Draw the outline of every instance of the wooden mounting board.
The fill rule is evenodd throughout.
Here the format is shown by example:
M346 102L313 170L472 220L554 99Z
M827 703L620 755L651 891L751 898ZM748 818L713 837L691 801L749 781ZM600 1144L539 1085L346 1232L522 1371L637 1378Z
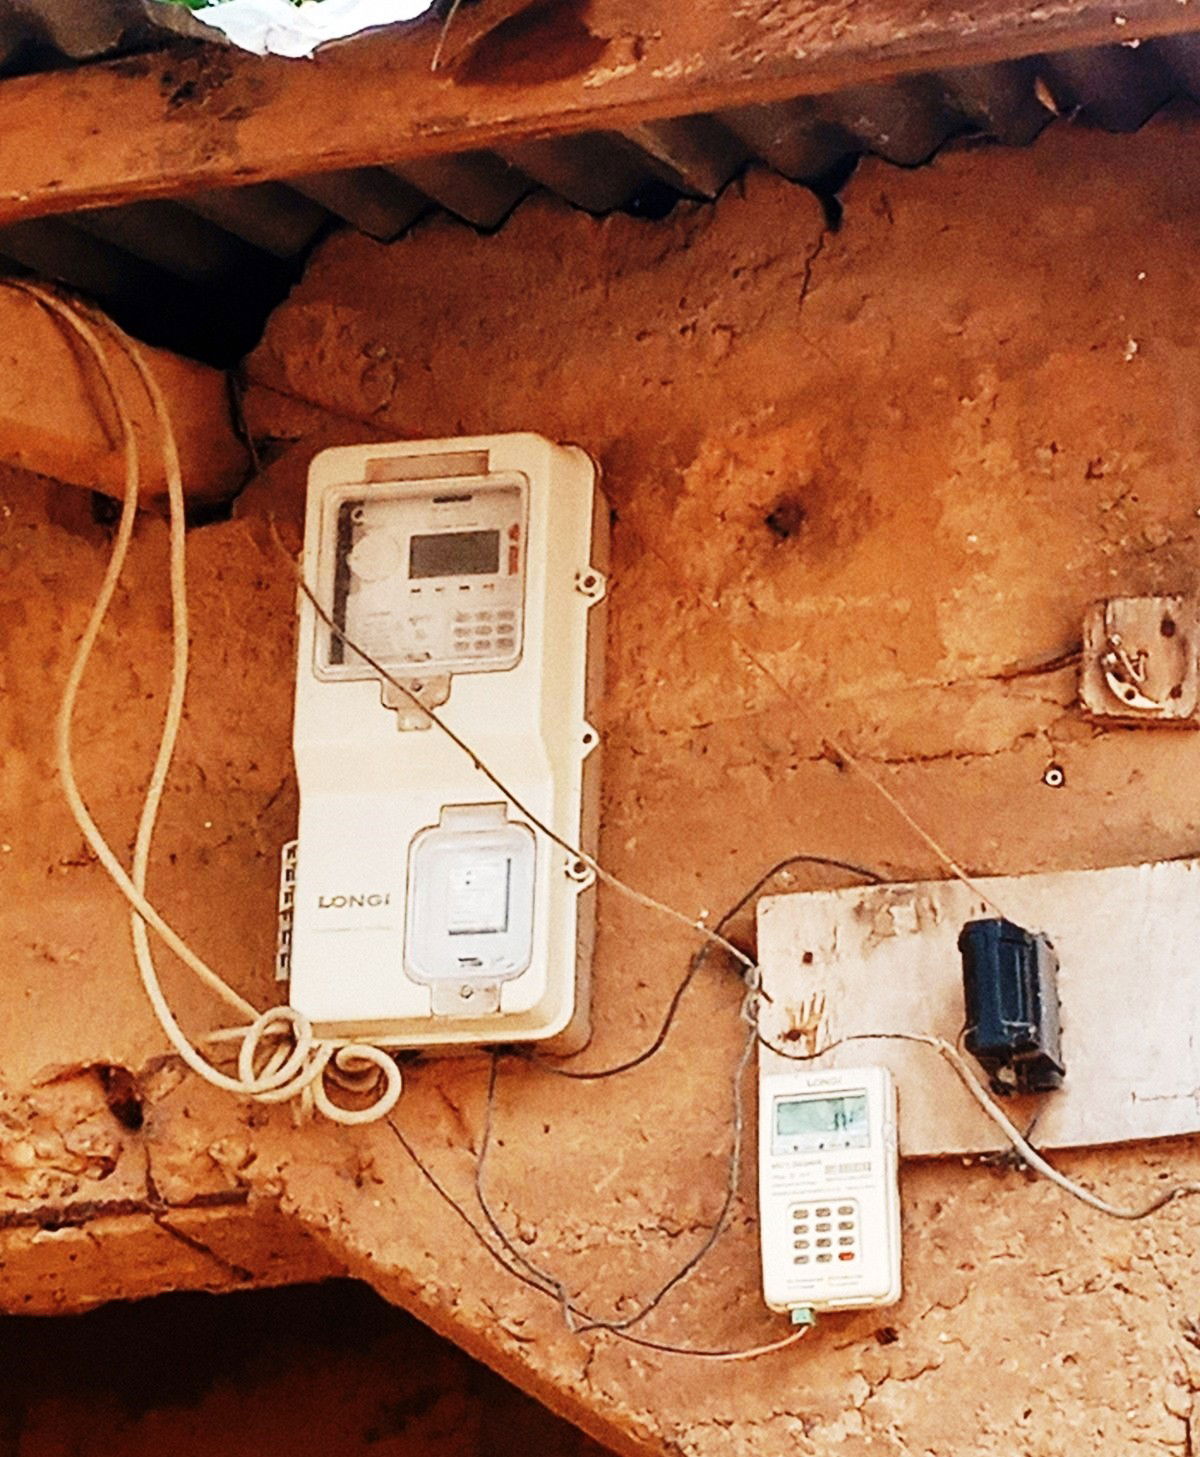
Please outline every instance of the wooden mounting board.
M1176 861L1110 869L981 879L978 883L1012 921L1049 935L1058 953L1065 1083L1055 1094L1007 1100L1007 1110L1023 1129L1037 1116L1031 1138L1041 1148L1104 1145L1200 1131L1200 861ZM960 881L937 881L767 897L758 906L758 946L766 994L761 1028L768 1039L806 1052L857 1032L905 1030L958 1040L964 1021L959 931L966 921L993 913ZM1007 1143L933 1049L902 1042L870 1041L837 1048L808 1066L883 1063L893 1071L899 1091L901 1152L911 1157L1001 1150ZM760 1047L760 1066L765 1073L788 1067L786 1060Z

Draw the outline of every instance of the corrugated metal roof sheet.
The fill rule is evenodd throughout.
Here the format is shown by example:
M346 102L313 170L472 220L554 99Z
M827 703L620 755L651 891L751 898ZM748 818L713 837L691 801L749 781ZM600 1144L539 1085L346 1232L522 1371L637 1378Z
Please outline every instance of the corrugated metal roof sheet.
M0 0L0 73L23 72L71 62L84 61L122 52L136 46L162 43L163 36L150 23L141 0Z
M587 211L662 211L675 196L711 198L748 163L759 162L818 190L846 175L856 158L869 152L906 167L924 162L949 140L962 135L1017 145L1029 143L1056 113L1114 131L1133 130L1171 97L1200 98L1200 36L1185 36L913 77L812 98L649 124L624 132L594 133L441 157L308 177L28 222L0 229L0 261L85 289L143 336L211 359L230 360L252 345L266 315L296 276L314 240L341 222L388 241L437 206L484 230L497 227L526 193L541 186ZM0 0L0 71L14 73L160 46L173 41L147 19L146 0Z

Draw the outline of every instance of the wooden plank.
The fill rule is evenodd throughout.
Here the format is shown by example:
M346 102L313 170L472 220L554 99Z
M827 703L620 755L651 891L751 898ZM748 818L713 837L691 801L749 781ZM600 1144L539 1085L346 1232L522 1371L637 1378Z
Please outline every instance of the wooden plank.
M310 62L291 62L207 46L0 82L0 222L148 197L393 162L583 131L622 129L659 119L816 94L914 72L980 64L1039 53L1188 32L1200 28L1200 3L1184 0L1049 0L1031 8L1022 0L976 0L966 6L943 0L741 0L561 0L509 18L446 69L429 69L438 26L432 21L331 48Z
M0 289L0 336L3 340L4 368L0 370L0 463L121 499L125 493L126 477L123 444L95 364L71 334L27 295ZM230 411L228 379L222 372L163 350L146 348L146 359L162 390L173 422L188 501L195 506L228 501L244 484L252 462L236 434ZM118 387L127 392L135 429L144 443L141 485L145 500L162 500L168 490L158 433L145 393L127 360L115 353L111 361ZM32 223L28 227L48 227L52 224Z
M1200 861L1181 861L1100 870L989 878L978 883L1012 920L1049 935L1059 956L1065 1083L1051 1095L1007 1099L1007 1110L1022 1129L1036 1119L1032 1140L1041 1148L1103 1145L1200 1131L1200 1049L1195 1042L1200 999L1195 950L1200 944ZM806 1051L852 1033L904 1030L958 1041L964 1018L958 934L964 922L985 913L977 896L956 880L770 897L759 903L759 952L768 996L762 1031L773 1043ZM909 1157L991 1151L1007 1147L1002 1135L971 1099L949 1067L931 1048L904 1042L869 1041L847 1044L808 1066L885 1063L898 1079L901 1151ZM787 1067L787 1061L763 1049L763 1071Z

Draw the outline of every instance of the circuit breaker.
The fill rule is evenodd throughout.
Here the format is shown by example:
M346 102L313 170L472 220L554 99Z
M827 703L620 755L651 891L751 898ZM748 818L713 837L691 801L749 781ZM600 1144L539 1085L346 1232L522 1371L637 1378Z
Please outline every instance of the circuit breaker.
M383 1045L414 1046L548 1040L567 1048L585 1040L595 879L585 862L538 831L537 819L562 841L591 855L597 828L599 733L591 717L601 681L608 516L587 454L529 434L334 448L314 458L309 480L303 569L322 610L301 598L294 742L300 797L299 836L285 859L279 956L293 1005L325 1036L366 1036ZM486 764L511 799L479 768Z

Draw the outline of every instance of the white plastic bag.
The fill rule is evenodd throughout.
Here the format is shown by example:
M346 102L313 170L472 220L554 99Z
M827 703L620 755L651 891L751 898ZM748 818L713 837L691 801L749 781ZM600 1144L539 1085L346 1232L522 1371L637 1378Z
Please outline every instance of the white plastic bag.
M271 54L293 58L310 57L321 43L348 37L368 29L413 19L432 9L433 0L307 0L297 7L288 0L222 0L191 12L193 18L222 32L232 44L260 55Z

